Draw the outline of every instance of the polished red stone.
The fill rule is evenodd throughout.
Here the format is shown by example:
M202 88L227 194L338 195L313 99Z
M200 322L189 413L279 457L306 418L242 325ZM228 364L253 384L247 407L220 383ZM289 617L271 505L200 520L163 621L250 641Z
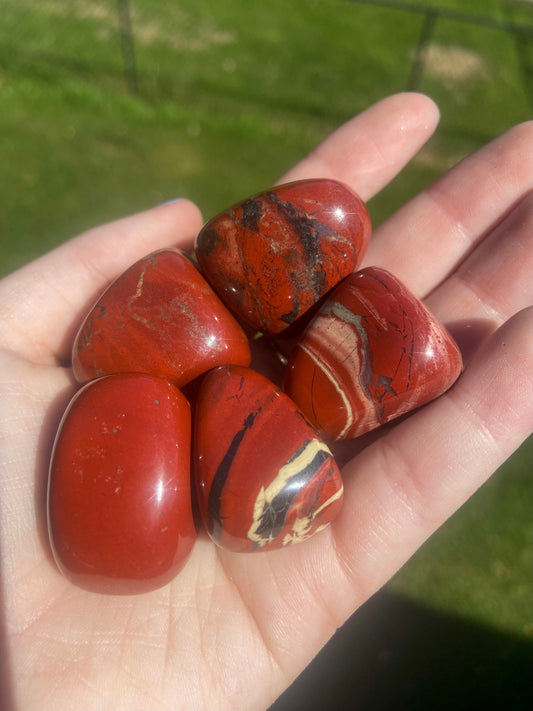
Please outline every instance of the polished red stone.
M246 322L259 331L275 334L289 326L341 280L357 268L366 249L371 231L369 214L362 200L347 187L336 181L325 179L299 181L275 187L252 197L220 214L207 223L197 237L196 252L198 263L206 277L225 303Z
M254 551L274 549L305 540L322 529L335 518L341 508L343 488L339 471L331 453L289 399L267 379L250 369L229 366L217 368L206 376L200 392L195 419L194 446L194 470L200 511L210 536L220 546L233 551Z
M445 392L459 376L463 366L460 351L448 332L413 294L394 276L382 269L368 268L351 275L337 287L308 326L299 344L290 356L285 375L284 390L293 399L315 427L326 437L340 439L356 437L428 402Z
M250 350L245 334L189 259L178 249L166 249L154 253L140 260L119 277L102 295L83 323L74 343L72 360L75 377L81 382L108 374L124 372L143 372L165 378L180 387L214 366L230 363L250 365Z
M97 592L123 594L141 593L166 584L179 572L191 551L196 535L192 512L190 484L190 443L191 429L189 405L183 395L167 381L142 374L111 375L88 383L74 396L63 418L55 442L50 469L48 491L48 521L51 546L59 568L72 582L83 588Z

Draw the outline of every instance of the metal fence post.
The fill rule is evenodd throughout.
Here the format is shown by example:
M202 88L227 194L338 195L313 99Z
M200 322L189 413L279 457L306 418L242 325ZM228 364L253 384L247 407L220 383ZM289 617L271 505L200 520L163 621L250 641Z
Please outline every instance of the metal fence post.
M135 49L135 44L133 36L131 19L130 4L129 0L117 0L117 7L119 19L121 42L121 47L124 65L125 78L129 88L132 92L137 94L139 91L139 85Z
M432 39L436 22L440 13L438 10L428 9L425 13L424 19L415 50L409 76L407 82L407 91L414 91L418 90L423 76L426 58L426 49Z

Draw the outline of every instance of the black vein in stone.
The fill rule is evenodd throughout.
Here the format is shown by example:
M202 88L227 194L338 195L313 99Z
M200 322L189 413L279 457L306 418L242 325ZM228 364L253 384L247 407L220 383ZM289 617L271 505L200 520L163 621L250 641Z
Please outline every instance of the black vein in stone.
M260 522L254 533L261 538L269 540L278 536L284 527L287 514L295 497L301 490L303 485L307 483L331 456L326 450L318 450L307 466L288 479L284 487L271 501L266 503L259 518ZM308 440L298 449L287 463L287 465L298 457L312 441Z
M269 193L268 198L277 208L280 214L291 226L303 247L306 264L306 284L302 285L298 284L298 288L307 288L311 287L316 298L322 296L324 292L325 274L321 261L320 242L324 239L338 239L339 235L333 230L318 219L295 207L292 203L281 200L275 193ZM284 315L279 318L289 324L293 322L298 314L296 308L291 312ZM301 279L300 275L294 274L294 281L297 282ZM311 283L307 283L308 278Z
M252 426L256 417L260 413L262 408L247 415L244 421L243 426L234 436L220 463L214 476L208 499L208 505L210 528L210 533L217 538L220 537L222 526L222 520L220 511L223 492L234 459L244 437L246 433Z

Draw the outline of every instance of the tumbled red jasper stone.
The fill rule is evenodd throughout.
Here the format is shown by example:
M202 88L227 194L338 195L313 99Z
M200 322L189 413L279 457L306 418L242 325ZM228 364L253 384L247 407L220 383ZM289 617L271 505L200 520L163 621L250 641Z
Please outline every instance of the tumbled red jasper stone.
M331 453L289 399L267 379L250 369L229 366L218 368L207 375L200 391L195 420L194 447L194 470L200 510L210 537L221 547L234 551L254 551L274 549L305 540L322 529L335 518L341 508L343 487L339 471Z
M243 331L189 259L178 249L165 249L151 254L137 262L124 273L104 292L83 323L75 340L72 359L74 375L80 382L110 374L124 372L144 372L170 380L180 387L214 366L229 363L250 365L250 351L247 339Z
M368 268L351 275L336 288L310 323L289 359L285 376L284 389L319 431L329 438L342 439L356 437L428 402L445 392L459 376L463 366L460 351L449 333L414 295L394 276L383 269Z
M74 396L63 418L56 439L51 461L48 490L48 524L51 545L57 564L66 577L82 588L103 593L128 594L144 592L166 584L179 572L191 551L196 535L192 512L190 485L190 408L184 396L167 381L142 374L111 375L88 383Z
M196 252L198 262L206 277L225 303L246 322L260 331L275 334L289 326L341 280L357 268L366 249L371 233L370 217L363 201L346 186L334 180L318 179L299 181L275 187L256 195L221 213L206 224L197 237Z

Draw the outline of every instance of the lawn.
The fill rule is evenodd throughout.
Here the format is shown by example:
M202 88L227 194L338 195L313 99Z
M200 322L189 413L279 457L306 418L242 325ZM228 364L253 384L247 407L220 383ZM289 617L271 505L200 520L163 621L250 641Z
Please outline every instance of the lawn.
M387 4L338 0L270 0L267 4L227 0L131 0L135 64L123 62L120 25L114 0L0 0L0 275L5 274L85 228L177 196L188 196L199 204L206 218L241 198L268 185L339 124L383 96L412 86L413 69L420 69L415 88L430 94L441 107L442 121L436 135L400 176L369 205L375 226L454 163L507 128L531 116L533 60L530 36L483 24L487 19L522 27L532 24L531 3L523 0L428 0L416 4L419 9L441 10L422 53L415 52L427 15ZM433 537L388 586L392 594L532 643L530 569L533 533L530 519L532 442L527 443L481 491ZM460 18L454 12L479 18L479 24Z
M139 90L136 95L129 92L122 59L115 0L0 0L2 19L0 23L0 193L3 197L0 219L0 274L8 271L86 227L182 194L197 201L206 216L268 184L338 125L382 96L406 88L424 15L342 0L251 3L224 0L194 1L135 0L131 10ZM437 21L418 88L434 97L442 110L442 124L436 137L395 183L370 204L375 225L454 162L504 129L530 116L531 51L523 35L461 23L445 17ZM525 23L524 3L486 2L442 4L488 11L506 21L508 14L499 7L514 8L513 21Z

